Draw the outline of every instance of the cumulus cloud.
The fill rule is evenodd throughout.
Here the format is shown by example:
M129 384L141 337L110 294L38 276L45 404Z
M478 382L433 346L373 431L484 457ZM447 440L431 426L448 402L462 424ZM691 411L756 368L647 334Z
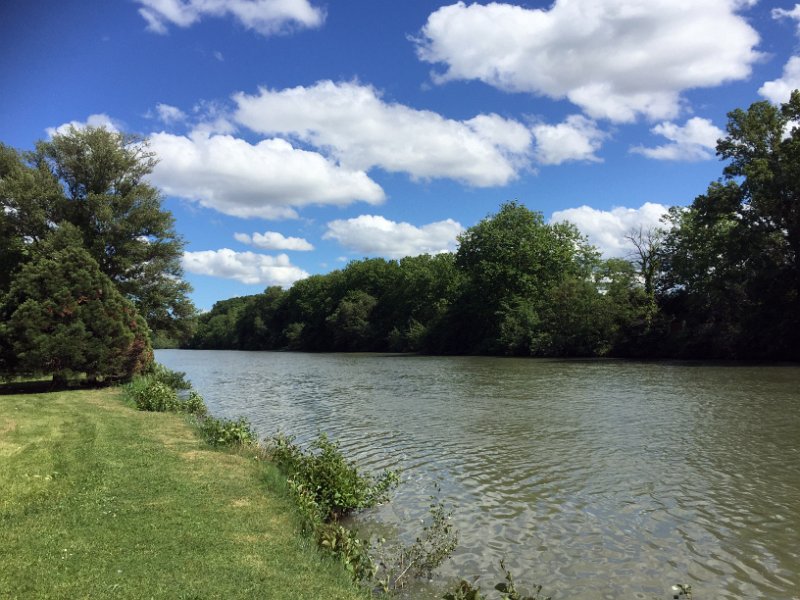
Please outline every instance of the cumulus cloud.
M355 252L366 255L375 255L391 258L399 258L424 254L434 254L456 250L457 236L465 230L461 224L451 219L432 223L418 227L405 222L395 222L381 216L369 215L362 215L348 220L335 220L328 223L323 239L333 239Z
M303 238L283 236L281 233L268 231L263 233L255 233L251 235L244 233L235 233L234 238L241 243L268 250L281 250L310 251L314 249L313 245Z
M531 128L536 141L535 159L541 164L548 165L557 165L569 161L578 161L601 162L595 154L600 148L606 134L599 130L595 122L580 115L571 115L562 123L554 125L542 124L536 124Z
M170 24L185 28L198 22L205 17L225 17L230 16L247 28L266 36L282 32L294 27L301 28L313 28L321 26L325 18L324 10L314 6L307 0L135 0L141 7L139 13L147 23L147 29L155 33L166 34Z
M114 120L105 113L91 114L85 122L78 121L74 120L60 125L56 127L50 127L46 129L47 134L51 137L57 134L61 135L68 134L71 128L80 129L84 129L87 127L104 128L112 132L119 132L120 128L115 120Z
M289 287L295 282L310 276L307 272L291 264L288 256L284 254L273 256L264 255L251 252L236 252L227 248L194 252L184 252L182 259L182 265L184 270L191 273L237 280L242 283L256 285Z
M266 139L256 144L228 135L215 135L197 131L185 137L162 132L153 134L150 139L151 148L160 159L151 176L152 181L167 194L188 199L223 213L239 217L296 218L297 208L309 205L346 205L359 200L374 204L384 201L384 190L362 171L343 168L317 153L295 148L283 139Z
M162 103L158 103L156 106L156 114L159 120L168 125L184 121L186 120L187 116L183 111L176 107Z
M783 69L782 76L778 79L766 82L762 85L758 91L760 95L775 104L787 103L790 98L791 92L796 89L800 89L800 57L794 56L789 59Z
M444 64L444 70L433 75L436 82L477 79L503 90L536 94L556 99L567 98L592 117L630 123L640 114L652 119L670 119L678 116L683 90L718 86L725 82L746 79L760 54L754 49L760 39L757 33L738 12L753 3L746 0L557 0L546 10L493 2L485 5L460 2L440 8L430 15L416 42L419 59L434 64Z
M640 227L645 230L663 226L660 220L668 211L668 207L657 203L645 203L639 209L620 207L616 207L608 211L595 209L585 205L577 208L571 208L554 212L551 217L551 222L569 221L588 237L590 242L600 250L604 257L623 257L628 255L632 249L630 242L625 239L625 235L633 231L638 231Z
M476 186L502 185L515 178L519 169L527 163L532 137L530 130L523 124L494 114L482 114L465 121L447 119L432 111L417 110L404 105L384 101L374 88L356 83L337 83L322 80L313 86L276 90L261 88L255 96L239 93L234 96L237 107L234 119L258 133L288 135L327 151L343 165L360 170L378 167L391 172L404 172L415 178L450 178Z
M682 126L669 122L660 123L651 129L652 133L667 138L671 142L655 147L647 147L639 146L631 148L632 152L641 154L647 157L659 160L688 161L695 161L711 159L715 156L716 141L724 136L724 132L707 119L695 117L690 119Z
M760 95L774 104L779 104L788 102L792 91L800 88L800 56L793 56L788 61L783 68L782 76L777 79L765 82L758 91ZM800 35L800 4L795 4L794 8L788 9L774 8L771 13L773 18L777 20L786 19L796 20L797 24L797 34Z

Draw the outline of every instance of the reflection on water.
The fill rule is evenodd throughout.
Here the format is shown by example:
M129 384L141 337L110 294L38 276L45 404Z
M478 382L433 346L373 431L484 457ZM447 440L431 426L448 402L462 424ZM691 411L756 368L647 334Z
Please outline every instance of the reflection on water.
M671 583L691 583L696 598L800 598L800 367L782 367L444 357L191 351L159 351L156 359L171 368L186 372L215 415L248 417L263 437L282 430L306 442L322 430L340 441L346 454L368 469L401 468L403 481L392 502L365 516L414 534L436 483L453 507L461 541L454 559L441 569L442 578L479 575L485 590L499 580L498 560L504 558L519 582L538 582L556 599L666 598Z

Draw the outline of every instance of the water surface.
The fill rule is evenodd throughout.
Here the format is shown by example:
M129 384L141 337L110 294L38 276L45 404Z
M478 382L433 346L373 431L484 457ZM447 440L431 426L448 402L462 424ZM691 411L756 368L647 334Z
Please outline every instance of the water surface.
M367 469L401 468L403 482L390 503L361 518L398 528L402 536L415 535L437 483L442 497L452 505L461 543L453 559L441 569L441 578L479 575L484 591L500 580L498 562L503 557L520 584L537 582L555 599L666 599L672 583L691 583L697 599L800 599L800 367L407 356L364 354L319 354L211 351L157 351L157 359L170 368L185 371L216 416L248 416L263 437L282 431L305 443L322 430L340 441L345 453Z

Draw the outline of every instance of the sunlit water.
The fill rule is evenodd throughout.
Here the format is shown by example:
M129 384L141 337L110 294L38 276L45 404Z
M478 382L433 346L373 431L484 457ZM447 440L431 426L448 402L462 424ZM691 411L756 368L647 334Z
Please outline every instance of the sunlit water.
M554 599L668 599L672 583L691 583L695 599L800 599L800 367L398 356L389 355L159 351L156 358L168 367L186 372L216 416L247 416L264 438L281 430L306 443L322 430L341 442L344 453L369 470L402 469L402 482L391 503L360 517L414 536L438 483L441 497L452 506L461 541L455 555L440 571L441 580L479 575L484 591L500 580L498 561L504 557L520 586L539 582Z

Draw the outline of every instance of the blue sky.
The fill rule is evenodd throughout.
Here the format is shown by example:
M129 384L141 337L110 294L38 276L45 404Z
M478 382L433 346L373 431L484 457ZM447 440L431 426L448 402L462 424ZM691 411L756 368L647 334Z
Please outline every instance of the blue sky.
M147 136L160 161L152 176L187 243L184 265L197 307L208 309L215 300L251 293L344 266L348 260L371 256L395 257L454 249L457 234L513 198L555 220L571 219L608 255L625 255L624 234L634 227L654 225L667 206L688 204L722 173L712 147L726 125L726 112L765 99L779 104L800 82L798 47L799 5L741 0L581 0L476 4L407 0L149 0L67 1L10 0L0 7L0 142L25 150L68 123L100 125Z

